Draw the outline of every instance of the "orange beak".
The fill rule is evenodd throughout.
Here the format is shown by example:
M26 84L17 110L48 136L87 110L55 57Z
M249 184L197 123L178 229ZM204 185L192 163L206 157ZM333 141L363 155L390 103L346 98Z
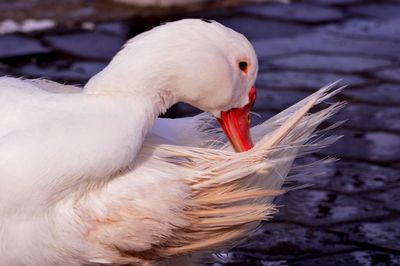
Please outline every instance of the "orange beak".
M254 86L249 90L249 103L241 108L234 108L224 112L221 112L221 118L217 119L221 127L225 133L228 139L236 152L241 152L249 150L253 147L253 145L250 134L250 111L253 106L256 99L256 90Z

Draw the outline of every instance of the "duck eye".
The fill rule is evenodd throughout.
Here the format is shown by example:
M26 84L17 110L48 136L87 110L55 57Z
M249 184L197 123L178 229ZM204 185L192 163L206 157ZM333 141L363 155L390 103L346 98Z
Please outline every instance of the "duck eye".
M240 63L239 61L239 66L240 70L246 73L247 73L247 70L248 66L247 62L243 61L241 61Z

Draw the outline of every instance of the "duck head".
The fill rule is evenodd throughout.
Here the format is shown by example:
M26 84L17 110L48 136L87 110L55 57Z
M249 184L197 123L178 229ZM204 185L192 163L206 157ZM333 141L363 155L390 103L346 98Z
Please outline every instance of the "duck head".
M252 147L252 143L249 131L250 122L249 114L256 98L255 81L258 69L257 57L251 44L244 36L214 21L198 19L186 19L159 26L130 40L103 71L91 79L85 88L87 92L120 93L150 98L159 104L158 112L164 111L173 104L177 102L184 102L214 115L236 151L240 152L248 150Z

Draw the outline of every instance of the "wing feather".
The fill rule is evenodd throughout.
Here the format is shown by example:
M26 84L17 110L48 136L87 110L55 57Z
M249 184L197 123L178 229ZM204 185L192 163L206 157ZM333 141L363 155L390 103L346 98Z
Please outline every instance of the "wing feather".
M296 157L321 148L335 140L337 138L320 139L314 140L316 127L340 109L341 104L334 104L323 110L313 114L308 113L312 107L340 90L331 92L333 85L322 89L299 103L253 129L257 143L252 150L238 154L223 146L217 149L213 147L194 147L178 145L146 143L141 150L139 168L143 170L140 177L133 172L127 174L126 179L114 193L127 198L140 210L122 214L121 217L136 217L141 210L147 210L145 224L149 229L142 229L139 234L147 234L143 239L150 239L147 243L152 243L150 247L139 249L124 241L114 241L112 246L117 252L104 259L117 263L148 262L166 259L165 263L173 265L177 260L204 257L202 255L232 247L252 232L262 220L268 219L276 210L272 202L273 198L282 193L282 186ZM142 222L132 223L132 219L122 220L121 228L133 227L131 237L128 229L120 233L118 240L138 237L136 226L143 226ZM109 225L106 236L101 230L95 232L96 240L103 246L109 242L108 236L114 227ZM152 178L140 178L150 171L162 178L153 185L162 187L162 191L153 191ZM137 199L131 194L139 189L146 197L145 207L137 206ZM165 209L160 217L160 202L169 206L174 206L173 210ZM124 205L120 200L109 201L108 210L113 211L113 201ZM121 194L122 187L130 187L126 192ZM152 211L159 214L151 215ZM141 242L135 240L135 245ZM148 184L140 186L143 182Z

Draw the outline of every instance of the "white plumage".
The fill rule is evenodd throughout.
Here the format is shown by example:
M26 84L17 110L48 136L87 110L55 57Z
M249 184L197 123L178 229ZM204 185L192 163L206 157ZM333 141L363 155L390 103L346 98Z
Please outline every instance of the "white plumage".
M252 150L235 154L227 144L221 144L222 133L204 128L213 118L206 114L184 119L155 119L175 102L184 101L219 116L220 112L245 105L248 101L247 92L254 83L257 72L257 61L252 47L244 37L215 22L209 23L198 20L183 20L158 27L131 40L103 71L92 78L83 90L45 80L24 80L6 77L0 79L0 265L97 265L101 264L166 265L186 265L204 262L204 256L231 246L243 238L275 210L270 201L278 194L296 156L319 148L332 142L334 137L312 144L313 133L316 127L340 107L336 104L313 115L307 115L309 109L326 98L329 86L251 130L256 144ZM236 68L237 60L248 60L249 70L245 75Z

